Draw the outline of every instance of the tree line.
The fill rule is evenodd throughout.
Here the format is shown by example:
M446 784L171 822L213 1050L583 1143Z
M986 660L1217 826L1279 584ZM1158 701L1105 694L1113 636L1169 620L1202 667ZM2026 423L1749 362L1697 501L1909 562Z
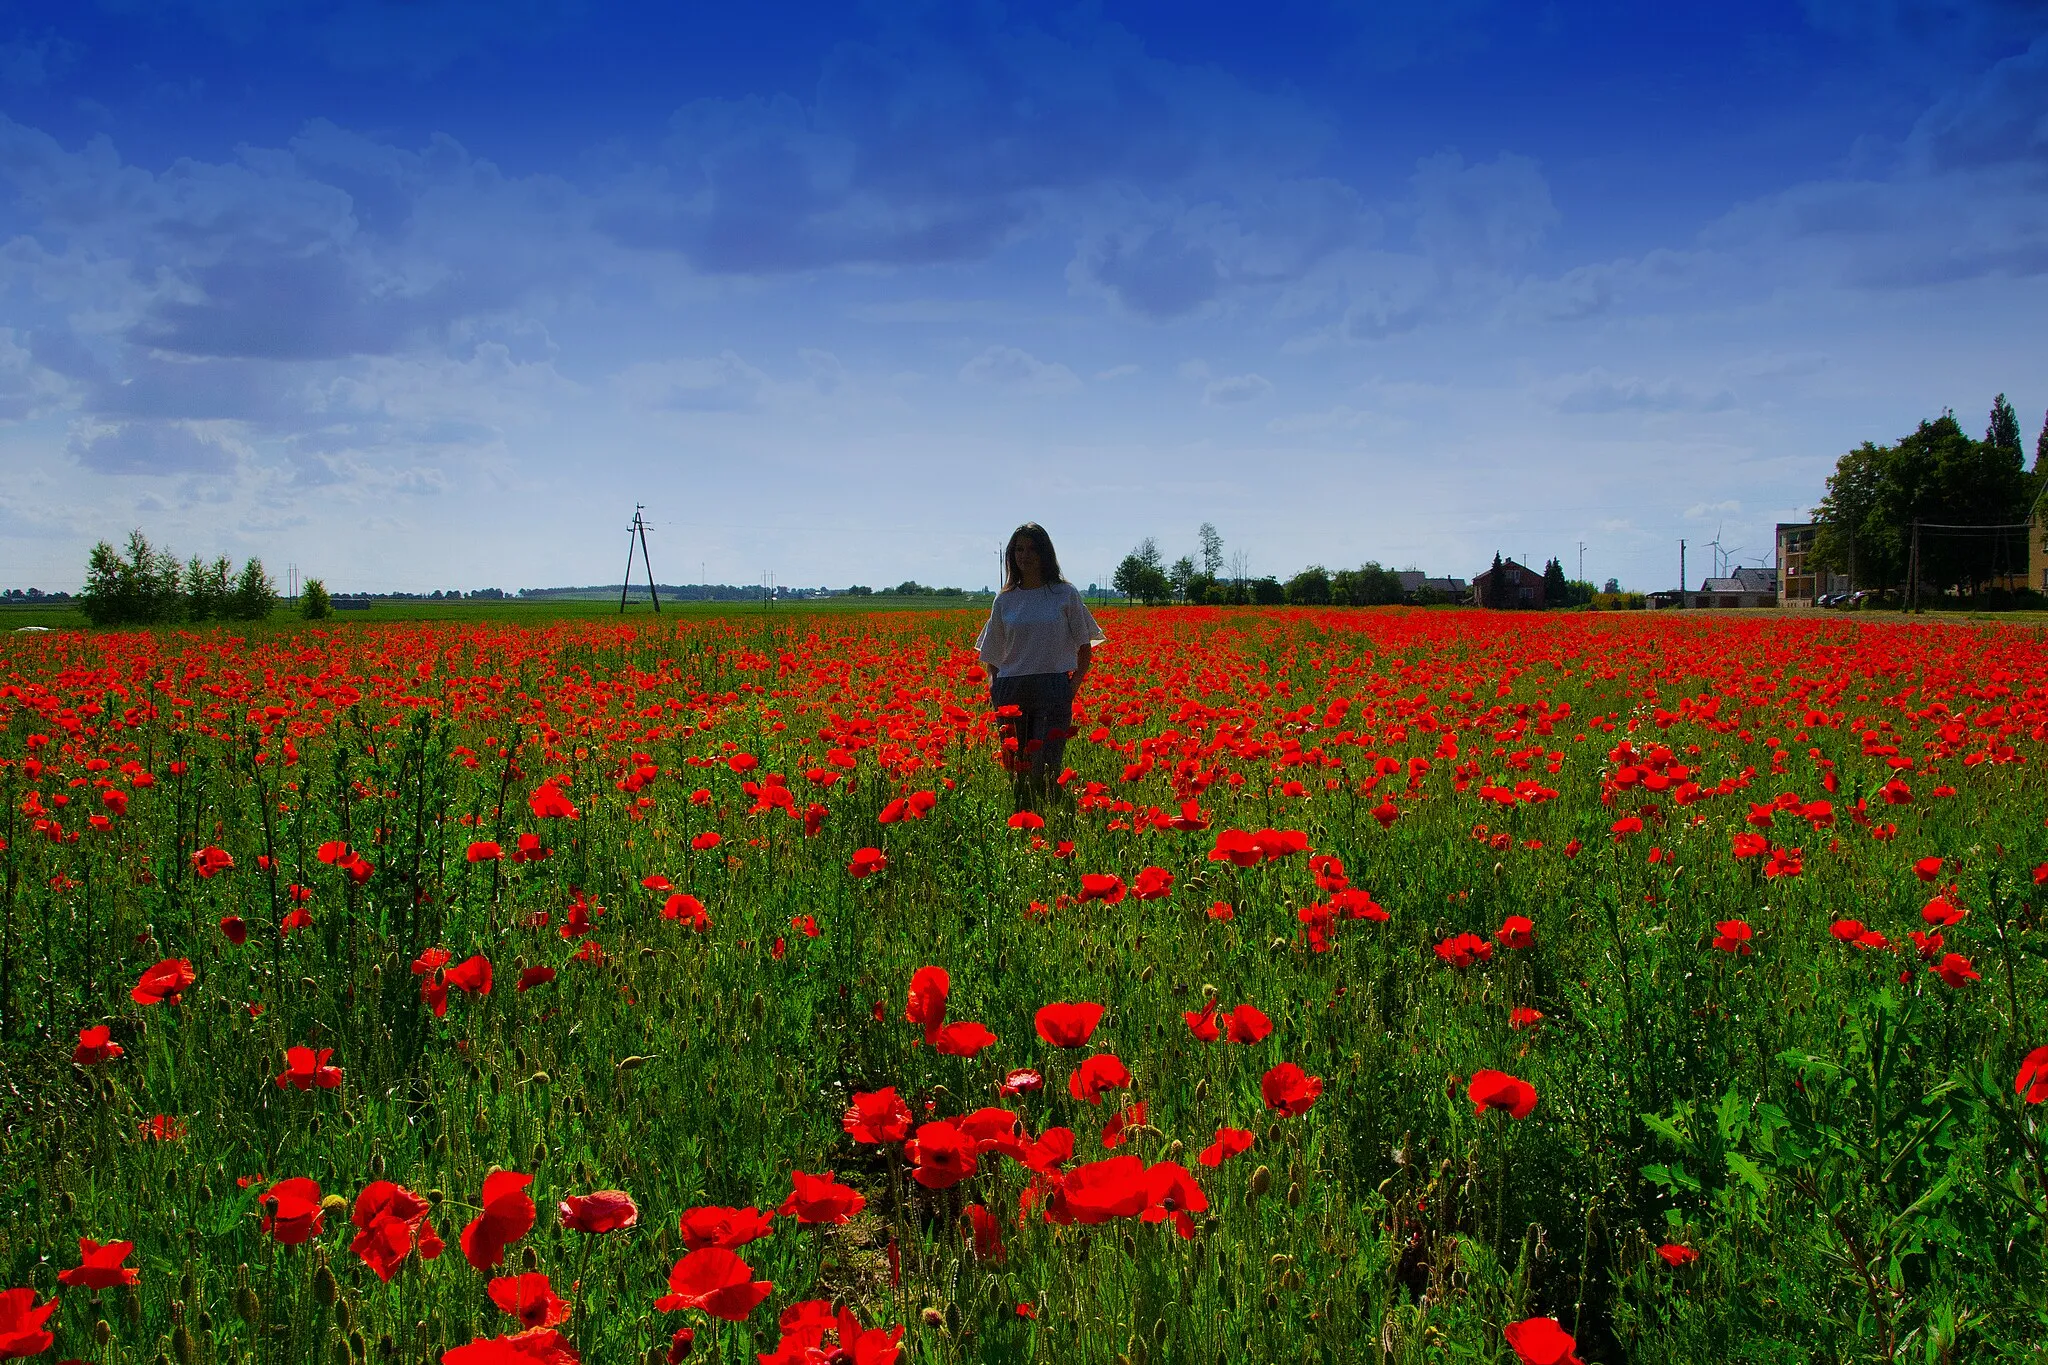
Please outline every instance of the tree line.
M200 623L213 620L255 621L269 617L279 604L275 585L258 559L247 559L238 574L224 555L208 563L195 556L183 564L169 549L154 547L140 530L131 532L124 551L102 540L89 553L85 585L77 600L88 620L95 625ZM316 579L308 581L303 601L310 608L315 599L324 606L328 598Z
M1120 595L1149 604L1357 606L1450 604L1454 598L1428 585L1412 590L1405 587L1399 573L1370 560L1358 568L1330 569L1315 563L1283 581L1272 575L1253 577L1244 574L1242 555L1226 565L1223 537L1212 523L1204 522L1197 531L1198 551L1167 565L1155 538L1147 537L1120 562L1111 584ZM1567 580L1560 561L1553 558L1545 568L1546 606L1588 606L1595 600L1594 585ZM1507 606L1513 604L1501 597L1484 605ZM1609 593L1619 590L1610 582Z
M1983 439L1971 439L1949 410L1889 446L1866 442L1841 456L1813 515L1817 525L1808 565L1848 575L1853 585L1887 589L1907 586L1916 522L1920 527L1919 581L1926 590L1976 593L2027 574L2033 515L2048 468L2048 418L2044 420L2030 469L2026 465L2016 413L2002 392L1994 401Z

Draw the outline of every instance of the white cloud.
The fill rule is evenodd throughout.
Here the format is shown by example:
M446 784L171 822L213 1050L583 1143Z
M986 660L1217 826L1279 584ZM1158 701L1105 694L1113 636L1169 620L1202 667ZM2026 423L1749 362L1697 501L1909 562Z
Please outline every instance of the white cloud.
M997 345L988 348L965 364L960 371L961 381L1025 394L1044 395L1068 393L1081 388L1081 381L1067 365L1042 361L1030 353L1016 347Z
M1270 394L1275 386L1256 372L1214 379L1204 386L1202 402L1206 406L1225 406L1251 402Z

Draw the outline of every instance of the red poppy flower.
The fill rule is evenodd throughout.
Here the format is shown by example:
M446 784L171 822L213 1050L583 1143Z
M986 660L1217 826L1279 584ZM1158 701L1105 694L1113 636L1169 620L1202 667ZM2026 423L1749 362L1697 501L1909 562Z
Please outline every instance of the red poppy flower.
M859 1192L834 1180L834 1173L829 1171L814 1176L796 1169L792 1174L792 1191L777 1211L784 1216L794 1217L799 1224L844 1224L863 1209L867 1201Z
M1735 954L1746 955L1752 952L1751 940L1753 931L1746 922L1739 920L1727 920L1716 923L1716 935L1712 941L1712 946L1721 951Z
M442 979L446 985L473 995L486 995L490 994L493 978L492 965L486 956L478 954L453 967L449 967L443 972Z
M716 831L704 831L693 837L690 845L693 850L700 851L707 851L718 847L722 841L722 835Z
M258 1204L264 1211L260 1227L278 1243L288 1245L303 1243L319 1233L323 1224L322 1194L316 1181L310 1178L296 1177L276 1182L258 1198Z
M1036 1140L1024 1144L1025 1154L1023 1164L1040 1175L1051 1175L1073 1157L1076 1147L1076 1137L1072 1130L1064 1127L1046 1129Z
M58 1279L61 1284L97 1291L114 1287L139 1284L140 1271L121 1264L133 1250L133 1241L118 1241L101 1244L89 1238L79 1237L81 1265L59 1272Z
M534 988L551 983L556 979L557 971L552 967L540 965L526 967L521 973L515 985L515 992L522 993Z
M1124 1155L1078 1166L1061 1180L1047 1208L1047 1219L1056 1223L1099 1224L1118 1217L1138 1217L1149 1204L1146 1163L1138 1156Z
M1510 1012L1509 1022L1512 1029L1519 1030L1533 1029L1539 1027L1542 1021L1546 1017L1542 1011L1528 1007L1513 1007Z
M998 1036L978 1022L962 1021L944 1025L933 1040L933 1046L942 1055L970 1058L999 1041Z
M1475 1114L1482 1115L1491 1110L1503 1110L1513 1119L1526 1118L1537 1104L1537 1092L1528 1082L1496 1070L1480 1070L1473 1075L1467 1088L1468 1098L1474 1106Z
M77 1044L72 1055L74 1063L82 1065L95 1065L124 1056L124 1049L117 1043L111 1042L111 1026L99 1025L80 1030Z
M679 1230L686 1249L694 1251L712 1247L735 1249L770 1233L775 1215L762 1213L754 1207L737 1208L720 1206L701 1206L686 1211L680 1217Z
M533 1176L510 1171L499 1171L486 1176L480 1199L482 1210L463 1230L459 1241L465 1257L476 1271L485 1272L502 1263L506 1246L525 1237L537 1221L537 1207L526 1190L533 1180Z
M504 855L501 845L494 841L476 841L469 844L466 850L466 861L472 864L484 862L500 861Z
M1967 956L1951 952L1929 969L1951 987L1959 989L1982 979Z
M518 1318L526 1328L551 1328L570 1317L570 1305L555 1294L548 1274L535 1272L494 1278L487 1285L487 1296L500 1310Z
M1788 849L1773 847L1763 875L1767 878L1774 879L1801 875L1803 871L1803 849L1797 848Z
M193 853L191 861L195 873L202 878L210 878L224 871L232 870L236 866L233 858L226 850L209 845Z
M1491 944L1471 933L1460 933L1434 946L1435 956L1456 970L1463 971L1475 964L1490 961L1493 949Z
M548 779L539 785L529 797L528 804L534 816L540 819L562 818L567 819L579 819L579 813L576 807L558 785L556 779Z
M1038 830L1045 828L1045 822L1041 816L1029 811L1022 811L1009 816L1006 822L1009 828L1021 830Z
M1515 950L1526 949L1534 945L1534 926L1532 921L1522 915L1508 915L1493 937L1503 946Z
M999 1221L983 1204L973 1204L963 1210L971 1226L973 1251L978 1260L994 1263L1001 1263L1007 1260L1007 1252L1001 1238Z
M442 1365L580 1365L581 1358L568 1340L553 1328L541 1328L493 1338L477 1338L464 1345L450 1349L441 1357Z
M1943 860L1937 856L1929 856L1919 859L1914 865L1914 871L1919 880L1926 882L1933 882L1939 877L1943 866Z
M367 1185L357 1197L351 1213L351 1221L358 1231L349 1248L382 1280L388 1282L408 1254L417 1249L422 1260L436 1259L445 1247L427 1218L430 1206L414 1192L384 1179Z
M1131 894L1140 901L1165 898L1170 894L1174 881L1174 875L1163 867L1148 866L1141 869L1131 888Z
M1254 1143L1255 1136L1251 1130L1226 1127L1219 1127L1216 1131L1214 1141L1197 1156L1198 1162L1206 1167L1217 1168L1224 1161L1249 1149Z
M1921 916L1928 925L1940 927L1949 927L1964 919L1968 912L1943 896L1936 896L1923 907Z
M1503 1328L1504 1337L1522 1365L1583 1365L1575 1355L1576 1341L1554 1318L1529 1318Z
M911 980L904 1015L904 1021L921 1025L927 1044L936 1042L938 1032L944 1021L950 989L950 979L946 970L935 965L918 968Z
M313 1088L331 1089L339 1087L343 1081L343 1069L327 1064L334 1049L322 1049L317 1052L309 1046L294 1046L286 1049L287 1069L275 1078L278 1088L294 1087L303 1092Z
M566 1196L558 1205L558 1217L562 1227L587 1234L598 1234L633 1228L638 1222L639 1210L632 1198L624 1190L608 1189L585 1195Z
M1085 1046L1096 1028L1104 1012L1103 1005L1092 1003L1055 1002L1041 1007L1035 1012L1034 1023L1039 1037L1051 1046L1058 1048L1075 1048Z
M1695 1262L1699 1259L1699 1253L1691 1247L1677 1244L1665 1244L1657 1247L1657 1254L1671 1269L1678 1269Z
M1147 1169L1145 1181L1148 1205L1140 1215L1145 1222L1154 1223L1171 1220L1182 1240L1192 1239L1196 1234L1191 1214L1209 1209L1208 1198L1185 1168L1173 1161L1161 1161Z
M0 1360L27 1359L49 1350L54 1345L54 1335L43 1328L43 1324L57 1308L59 1302L54 1298L45 1304L36 1305L34 1288L16 1288L0 1293Z
M296 930L313 926L311 914L302 908L295 908L287 913L279 925L282 935L287 937Z
M664 903L662 914L664 918L680 922L685 926L702 933L710 927L710 920L702 903L693 895L679 892L669 896Z
M920 1125L915 1138L905 1145L905 1157L914 1165L913 1176L920 1184L933 1189L948 1189L975 1173L977 1166L977 1144L951 1122L932 1122Z
M673 1335L665 1359L667 1365L682 1365L691 1353L694 1345L694 1330L687 1327L676 1329Z
M689 1252L677 1261L667 1277L670 1293L657 1299L655 1307L663 1312L697 1307L713 1317L735 1322L744 1320L774 1289L771 1281L751 1281L752 1270L734 1251L713 1247Z
M1240 1003L1225 1016L1226 1026L1224 1031L1229 1042L1248 1045L1258 1043L1271 1033L1273 1026L1271 1020L1255 1006L1249 1003Z
M1865 934L1866 928L1861 922L1853 919L1837 919L1830 926L1831 936L1844 943L1854 943Z
M240 946L245 943L248 931L246 923L237 915L230 914L220 917L219 927L223 935L235 946Z
M886 870L888 866L888 859L879 848L864 847L855 851L848 868L849 875L857 879L864 878L872 874Z
M1920 956L1925 960L1934 960L1940 956L1944 948L1944 937L1939 931L1925 932L1915 930L1909 932L1909 936Z
M912 1118L910 1110L892 1086L875 1092L856 1092L852 1097L852 1102L842 1116L842 1128L857 1142L881 1144L901 1141L907 1136Z
M1732 843L1733 856L1740 861L1764 857L1769 848L1769 839L1765 835L1753 833L1738 833L1733 836Z
M1147 1104L1141 1101L1128 1106L1112 1116L1102 1129L1100 1139L1104 1148L1112 1149L1123 1144L1127 1130L1144 1124L1147 1112Z
M1091 1056L1069 1075L1069 1090L1071 1095L1092 1105L1101 1105L1104 1091L1129 1088L1133 1080L1132 1074L1121 1060L1113 1054L1104 1053Z
M1218 1002L1212 997L1199 1012L1183 1011L1183 1018L1190 1031L1197 1040L1207 1043L1220 1041L1222 1031L1216 1020Z
M153 1005L163 1003L178 1004L183 991L195 982L196 977L189 959L163 959L146 969L130 993L132 1001L141 1005Z
M1010 1097L1041 1089L1044 1083L1042 1075L1037 1071L1026 1068L1019 1068L1008 1072L998 1087L999 1096Z
M2048 1046L2034 1048L2024 1059L2016 1076L2015 1091L2026 1103L2037 1104L2048 1102Z
M1098 900L1109 905L1119 904L1126 896L1126 887L1120 876L1113 874L1090 874L1082 874L1081 890L1078 900L1083 903Z
M1285 1116L1299 1116L1314 1105L1322 1092L1323 1084L1321 1078L1309 1075L1293 1062L1284 1062L1267 1071L1261 1080L1261 1095L1267 1108Z

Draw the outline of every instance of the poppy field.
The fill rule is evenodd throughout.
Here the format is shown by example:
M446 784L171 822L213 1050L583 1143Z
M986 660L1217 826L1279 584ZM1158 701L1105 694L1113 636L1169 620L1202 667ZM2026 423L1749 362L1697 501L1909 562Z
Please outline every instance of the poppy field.
M2048 787L2048 646L2035 630L1803 617L1185 610L1108 612L1056 795L1021 811L967 614L345 626L264 633L68 633L0 642L0 1358L98 1362L747 1362L1728 1361L2037 1359L2048 1338Z

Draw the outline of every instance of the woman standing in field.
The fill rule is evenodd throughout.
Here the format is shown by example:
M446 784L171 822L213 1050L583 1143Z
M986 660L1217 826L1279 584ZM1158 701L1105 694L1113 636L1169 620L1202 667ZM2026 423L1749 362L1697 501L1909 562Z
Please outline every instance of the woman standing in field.
M1106 640L1077 589L1063 578L1049 534L1036 523L1025 523L1012 533L1005 555L1005 581L976 645L991 678L991 700L998 713L1004 738L1003 761L1015 778L1017 809L1029 810L1062 770L1064 744L1070 735L1072 703L1091 665L1092 648Z

